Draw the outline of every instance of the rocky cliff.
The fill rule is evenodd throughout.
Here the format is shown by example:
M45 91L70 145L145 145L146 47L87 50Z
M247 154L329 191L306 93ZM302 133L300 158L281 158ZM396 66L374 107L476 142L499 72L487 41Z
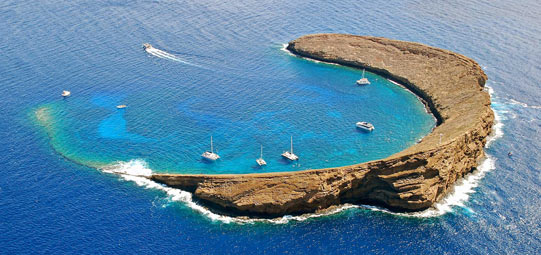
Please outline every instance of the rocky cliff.
M337 34L317 34L304 36L289 43L287 48L293 53L303 57L360 68L364 68L400 83L423 99L438 121L437 127L419 143L403 151L384 159L342 167L294 172L233 175L206 175L154 174L151 178L157 182L193 192L197 199L211 208L232 214L243 215L274 216L312 212L345 202L375 204L397 211L416 211L428 208L450 191L457 180L473 170L484 155L483 149L494 121L494 116L490 106L490 96L483 89L487 77L476 62L460 54L416 43L392 40L383 38Z

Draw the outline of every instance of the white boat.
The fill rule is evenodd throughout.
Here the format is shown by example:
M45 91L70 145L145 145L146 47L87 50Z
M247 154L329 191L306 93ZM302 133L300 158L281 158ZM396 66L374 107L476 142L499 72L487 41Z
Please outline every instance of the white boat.
M117 105L116 108L119 109L123 109L127 107L126 105Z
M263 166L267 165L266 161L262 158L262 144L261 147L260 158L256 159L256 161L259 166Z
M62 95L61 93L62 97L67 97L71 95L71 92L66 90L63 90Z
M221 157L217 154L213 152L213 144L212 135L211 137L211 149L210 151L206 151L201 155L203 158L211 161L215 161Z
M363 69L362 78L356 81L357 84L360 85L369 85L370 83L370 81L366 78L365 77L365 69Z
M148 43L144 43L143 46L145 50L149 50L153 48L153 46Z
M373 125L371 123L365 122L357 122L356 125L356 127L367 131L373 131L375 129Z
M299 158L298 156L293 153L293 148L292 139L292 135L291 138L291 147L290 151L285 151L285 152L281 154L281 156L292 161L298 160Z

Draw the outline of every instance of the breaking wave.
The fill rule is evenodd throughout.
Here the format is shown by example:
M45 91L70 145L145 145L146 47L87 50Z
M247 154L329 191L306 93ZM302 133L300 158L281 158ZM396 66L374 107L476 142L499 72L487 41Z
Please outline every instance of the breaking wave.
M488 172L495 168L495 159L491 156L487 155L487 156L474 172L470 173L460 180L455 183L453 191L441 200L433 205L431 208L419 212L401 213L392 212L384 208L373 206L363 205L360 207L375 211L383 212L395 215L407 217L417 217L422 218L437 217L453 211L454 207L460 207L467 208L465 202L469 200L470 196L475 192L475 188L479 185L480 181L485 175Z
M120 162L101 168L103 172L115 174L119 175L122 179L136 183L139 186L149 189L153 189L160 190L166 193L172 202L173 201L182 202L195 211L213 220L218 220L227 223L232 222L232 218L230 217L219 215L212 212L193 201L191 193L179 189L168 187L153 181L147 177L152 176L152 171L144 160L136 159L125 162Z
M474 171L458 181L454 184L453 191L436 203L430 208L420 212L402 213L398 213L392 212L384 208L374 206L362 205L361 207L371 210L383 212L406 217L420 217L424 218L429 217L437 217L453 211L453 207L462 207L472 211L472 210L466 207L465 202L467 202L472 194L475 193L475 189L486 174L495 168L495 164L496 160L492 155L486 154L485 158ZM494 100L492 106L495 116L495 121L491 135L488 138L485 148L488 148L492 142L504 136L503 126L504 114L508 112L497 107L497 99L494 95L494 91L490 86L486 86L486 89Z
M286 215L282 217L271 219L258 219L239 217L233 217L217 214L198 204L194 201L191 193L178 189L166 186L153 181L149 178L152 174L152 170L148 167L146 162L140 159L137 159L126 162L118 162L101 168L100 170L107 173L115 174L127 181L131 181L140 186L149 189L154 189L162 191L167 194L171 202L181 202L196 212L214 221L219 221L225 223L235 223L242 224L262 222L278 224L285 224L291 221L303 221L311 218L315 218L335 214L351 208L358 208L359 206L347 204L326 210L320 213L314 213L295 216Z
M248 224L259 223L286 224L292 221L303 221L336 214L351 209L364 209L381 212L404 217L417 217L422 218L437 217L453 211L453 207L465 207L465 203L474 192L475 194L475 189L485 174L495 168L495 159L488 155L476 170L459 181L455 184L454 191L437 203L431 208L420 212L404 213L400 213L392 212L386 209L375 206L346 204L341 205L316 213L311 213L295 216L287 215L277 218L269 219L259 218L234 217L217 214L198 204L194 201L191 193L180 189L173 188L160 184L149 179L153 171L147 167L145 161L139 159L126 162L118 162L112 165L100 169L105 172L119 175L122 179L133 182L139 186L149 189L154 189L162 191L167 194L171 202L179 202L183 203L194 211L211 220L226 223Z
M499 98L494 95L494 92L492 87L486 86L486 89L489 93L491 97L492 101L491 106L494 112L495 121L493 127L492 133L491 134L488 138L485 148L487 148L496 140L502 137L503 137L504 134L503 125L504 127L503 120L505 120L505 115L510 112L506 109L499 106L502 105L498 102Z
M287 44L282 44L280 50L281 50L287 53L288 55L307 60L317 63L320 63L332 65L339 66L339 64L330 62L322 61L305 57L297 55L296 55L287 49L288 44L286 43Z

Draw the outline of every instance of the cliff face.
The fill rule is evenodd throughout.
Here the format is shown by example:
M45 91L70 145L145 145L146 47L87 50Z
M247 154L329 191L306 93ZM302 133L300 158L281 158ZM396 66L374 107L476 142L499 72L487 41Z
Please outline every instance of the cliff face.
M311 212L346 202L376 204L398 211L414 211L426 209L447 194L457 180L473 170L484 155L483 149L494 121L488 93L483 90L487 77L476 62L460 54L415 43L379 38L337 34L317 34L304 36L289 43L288 49L295 54L309 58L367 69L401 83L425 100L428 106L436 117L439 125L419 143L403 151L384 159L350 166L295 172L234 175L203 175L155 174L150 178L161 183L193 192L196 198L213 208L233 214L246 215L273 216Z

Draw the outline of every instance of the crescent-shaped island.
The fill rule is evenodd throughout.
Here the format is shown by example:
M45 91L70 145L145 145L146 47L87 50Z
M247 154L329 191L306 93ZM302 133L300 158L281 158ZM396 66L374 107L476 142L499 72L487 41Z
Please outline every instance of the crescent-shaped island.
M494 122L494 115L490 105L490 97L484 88L487 77L478 64L471 59L453 52L415 43L375 37L340 34L316 34L303 36L289 43L287 49L298 56L367 70L399 83L421 98L437 120L437 126L418 143L400 152L383 159L341 167L293 172L212 175L198 174L154 174L148 178L163 184L192 192L197 200L213 210L233 215L267 217L314 212L345 203L358 203L382 206L394 211L408 212L427 209L451 191L455 182L475 169L484 155L484 148Z

